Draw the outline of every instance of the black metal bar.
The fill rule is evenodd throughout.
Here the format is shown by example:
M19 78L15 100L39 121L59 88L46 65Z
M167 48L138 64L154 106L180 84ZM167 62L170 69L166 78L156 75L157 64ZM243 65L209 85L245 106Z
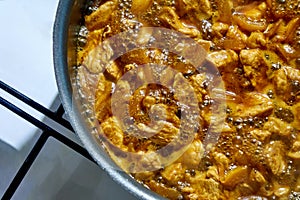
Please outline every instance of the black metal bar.
M60 120L61 118L60 123L60 124L67 128L73 132L74 132L74 130L70 123L68 122L70 121L68 121L63 118L63 113L64 115L65 111L61 103L60 106L58 108L55 113Z
M0 105L2 105L19 116L31 123L37 127L44 131L30 152L25 161L22 165L14 178L5 192L2 198L3 200L10 199L14 194L35 160L49 137L53 137L78 153L95 163L95 162L86 149L81 146L75 142L63 135L59 133L47 125L25 112L13 104L4 99L5 98L0 97Z
M14 194L21 183L25 176L28 172L33 163L36 159L41 150L49 137L49 135L44 132L39 138L25 160L22 165L19 169L17 173L14 178L5 192L2 198L4 200L6 200L11 199Z
M62 117L65 112L64 108L63 107L61 103L60 105L56 111L56 114L61 117Z
M53 129L42 122L33 117L25 112L21 109L1 97L0 98L0 104L7 108L16 114L23 118L37 127L42 130L50 133L51 136L62 142L79 153L83 156L94 162L95 162L88 152L87 151L87 150L75 142L63 135Z
M8 109L21 117L37 127L45 131L49 131L52 129L46 125L38 120L27 113L13 104L9 102L0 96L0 105L2 105Z
M28 105L42 113L51 119L55 121L63 126L68 129L72 131L73 131L73 129L68 121L64 119L60 116L60 117L56 115L56 113L49 110L40 104L23 94L6 84L2 81L0 79L0 88Z

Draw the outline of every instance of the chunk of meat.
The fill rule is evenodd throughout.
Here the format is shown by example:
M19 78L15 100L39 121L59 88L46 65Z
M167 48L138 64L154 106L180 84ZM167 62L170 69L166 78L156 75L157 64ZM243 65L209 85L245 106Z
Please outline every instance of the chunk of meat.
M161 120L160 120L156 122L155 123L152 127L150 127L142 123L137 124L137 127L138 129L136 134L140 136L147 137L149 136L151 138L149 138L153 143L153 144L156 148L160 148L165 146L167 145L175 139L177 139L179 132L178 128L175 127L172 123Z
M300 71L297 69L291 67L285 66L282 67L282 68L274 72L273 77L272 79L275 87L276 94L288 104L293 104L298 103L300 99L299 100L298 95L300 91L300 87L298 87L298 83L300 82Z
M176 127L179 128L180 124L180 120L176 114L177 110L178 112L177 108L173 108L172 106L168 106L165 104L152 104L154 105L150 106L149 113L151 119L152 117L152 120L164 120L171 123ZM150 99L154 100L153 98ZM147 98L143 99L146 100L146 99ZM153 101L152 103L154 103Z
M122 70L120 66L115 62L110 63L112 64L107 65L106 70L105 68L104 74L108 79L115 82L121 78L122 74Z
M129 158L120 159L120 157L117 162L121 164L121 166L125 166L125 162L127 165L124 169L127 171L131 170L133 172L140 172L151 171L161 169L167 164L171 161L167 160L162 160L161 156L154 150L149 150L147 151L140 151L135 154L131 154L130 153Z
M209 52L210 50L213 45L213 43L212 42L208 40L199 39L198 38L197 43L203 47L206 52Z
M116 146L122 149L126 149L127 147L123 145L123 132L118 121L115 117L109 117L109 118L102 123L101 122L101 127L103 132L110 141Z
M198 6L197 2L193 0L180 0L176 1L176 11L177 9L180 16L184 16L186 14L190 12L195 12L197 10Z
M197 200L198 199L206 199L215 200L222 199L221 191L221 187L220 183L212 179L207 179L201 174L197 174L193 177L190 177L189 179L189 183L193 185L195 187L191 188L190 187L184 188L184 191L189 191L190 194L187 195L189 199Z
M108 1L100 6L95 12L92 12L92 14L85 17L85 23L88 29L91 30L100 29L104 27L108 23L111 18L112 14L112 12L117 6L117 1L115 0L110 0L112 1Z
M179 130L171 123L164 121L158 121L157 124L158 127L160 127L160 131L158 132L153 136L149 139L158 147L163 147L169 144L173 139L177 138L179 134ZM145 129L144 131L146 131Z
M236 52L232 50L223 50L219 51L213 52L208 55L208 59L216 65L216 67L222 71L220 72L226 72L230 73L234 70L233 69L237 67L238 65L239 58Z
M293 80L300 81L300 70L298 69L294 69L296 68L286 66L285 68L284 66L284 70L285 70L287 75L290 80Z
M230 198L235 199L239 199L239 197L244 196L246 196L254 193L254 189L252 188L250 184L243 182L245 183L241 183L237 185L236 186L233 190L230 190Z
M111 103L108 107L112 109L112 112L114 116L115 116L122 122L127 119L130 118L128 110L129 100L130 97L132 92L131 93L131 88L129 83L128 81L120 80L117 83L116 87L115 85L115 90L111 99ZM98 94L101 95L101 93Z
M274 29L276 29L276 33L275 31L273 38L271 38L272 43L273 42L277 42L276 43L282 42L286 39L285 35L286 31L286 24L284 20L280 20L275 24L274 25Z
M139 14L143 13L144 12L152 5L153 1L154 0L133 0L132 2L131 9L132 13L136 15Z
M232 50L223 50L219 51L216 51L208 54L208 60L212 62L218 69L219 70L225 85L226 89L227 89L231 91L238 91L241 89L241 85L242 85L240 81L242 81L235 72L235 70L238 66L239 62L239 58L236 52Z
M219 46L225 49L229 49L238 51L244 49L246 46L248 36L240 30L238 26L236 25L230 25L226 34L226 37L221 39L218 43L217 41L218 46Z
M210 178L215 179L213 180L219 181L220 179L218 171L218 169L214 164L213 166L209 166L207 172L207 177Z
M284 95L287 90L288 92L288 78L284 69L280 69L275 72L274 73L273 81L275 86L276 93L279 95Z
M283 121L277 118L271 117L269 119L264 125L263 129L268 131L268 132L282 136L286 136L286 137L290 136L294 129L291 125L286 122Z
M188 148L183 155L179 158L179 162L183 162L182 163L186 168L190 169L197 168L199 165L204 154L204 149L201 141L197 140L195 140Z
M221 36L225 35L229 28L229 25L225 23L219 22L215 22L217 23L213 23L212 28L212 29L214 33L215 34L220 37L223 37Z
M266 183L267 182L265 178L262 173L261 174L258 170L252 169L249 176L250 180L256 184L262 185Z
M161 21L161 22L170 27L184 34L186 34L190 36L191 37L198 37L200 34L200 32L195 28L187 26L183 23L180 21L179 17L175 11L175 10L170 7L164 7L161 11L158 17Z
M251 32L259 31L263 31L265 30L267 26L267 22L265 18L264 18L267 8L266 9L266 4L263 2L260 4L254 1L253 3L248 4L237 7L235 12L233 14L233 21L237 23L239 25L241 29Z
M238 94L242 92L244 88L248 87L250 83L247 83L248 80L241 74L238 72L239 58L236 52L232 50L222 50L220 51L216 51L208 54L208 60L212 62L217 67L220 72L222 76L222 80L224 81L225 88L231 92L234 92Z
M218 9L218 13L220 17L220 19L218 19L222 22L229 24L231 23L232 17L233 1L231 0L217 0L219 1L215 1L216 5Z
M178 183L178 181L182 181L184 177L185 171L185 170L181 163L175 163L166 167L161 173L162 177L167 180L170 184L175 185L179 184Z
M235 13L234 15L233 13L233 18L234 22L236 22L239 26L242 29L246 31L252 32L259 31L264 31L267 27L267 23L266 19L255 20L247 17L247 16L244 15L239 13Z
M105 30L105 28L101 28L103 29L100 29L89 32L87 37L85 43L83 50L78 52L78 56L77 58L78 64L82 64L84 60L88 55L89 52L96 47L99 43L100 40L101 42L103 38L103 34Z
M204 88L205 83L206 79L206 77L204 73L200 74L194 75L192 75L190 79L191 84L193 87L197 96L197 99L200 104L203 100L203 95L206 95L207 93L207 92Z
M243 100L242 99L243 104L237 104L234 113L237 116L243 118L251 116L253 117L258 116L269 116L272 112L274 107L273 103L267 96L260 93L251 92L246 94L242 96Z
M155 106L153 105L157 102L156 101L155 97L151 96L145 96L145 97L142 101L143 108L144 107L148 109L149 109L153 106Z
M179 73L175 75L173 87L175 91L175 98L182 104L189 107L188 109L190 110L191 109L196 111L199 110L198 105L198 103L196 95L193 89L188 82L181 73Z
M249 177L249 169L246 167L239 166L229 171L225 176L223 181L221 181L223 185L227 188L232 189L238 185L238 184L246 181Z
M208 18L211 16L212 12L211 6L209 0L197 0L199 1L191 0L180 0L176 1L176 9L181 17L187 14L192 14L192 15L203 19Z
M162 183L157 182L154 180L152 180L148 183L147 184L151 190L155 191L160 194L167 198L172 199L181 199L182 197L182 196L179 192L179 191L174 188L169 187Z
M289 194L291 189L290 188L289 186L281 185L277 183L276 182L274 189L274 195L280 199L285 199L286 195L287 197L288 195Z
M298 16L297 18L291 19L287 24L283 21L273 28L276 28L276 35L270 40L273 42L279 43L280 42L290 43L295 43L296 40L295 39L296 31L299 26L300 22L300 18Z
M293 59L298 58L299 52L298 50L297 50L292 46L288 44L283 44L277 43L276 46L277 51L283 56L284 60L288 61L288 62L292 60Z
M264 32L264 34L267 36L265 37L272 38L277 32L277 31L282 24L284 23L283 19L280 19L274 23L270 23L267 28Z
M221 195L220 188L220 184L214 180L212 179L205 179L203 180L198 182L198 189L197 193L199 196L198 200L199 199L208 199L215 200L220 199Z
M225 169L226 171L229 167L229 164L230 162L228 158L222 153L217 152L213 152L213 154L212 155L218 169L219 175L221 180L224 179L225 173Z
M236 7L236 11L234 12L242 13L249 18L256 20L262 19L265 15L267 10L267 4L264 2L260 2L262 3L255 1L251 2L250 4L250 2L243 5L240 4L240 5Z
M259 68L260 65L262 65L262 56L261 58L262 52L259 50L261 49L253 49L249 50L242 50L240 53L240 59L243 65L249 65L253 67L254 68Z
M298 15L297 17L289 21L289 22L286 27L285 38L287 39L284 41L291 44L296 42L295 38L294 40L296 34L297 34L296 32L300 25L300 18Z
M150 53L154 57L160 53L158 50L154 50L140 49L135 49L135 50L128 52L121 56L121 61L125 64L131 64L136 63L134 64L142 65L147 64L151 62L151 58L149 55Z
M129 112L130 116L134 119L136 123L141 123L148 124L150 120L150 117L145 109L143 109L144 104L142 103L146 96L148 96L146 92L147 90L147 86L144 85L137 89L130 98L129 105ZM126 93L124 93L130 95L130 92ZM122 96L119 97L122 98ZM122 105L121 103L120 106ZM145 108L147 109L147 107ZM151 108L150 106L149 108ZM161 115L160 117L162 117Z
M137 180L142 180L146 182L147 181L153 180L155 177L155 173L151 171L151 172L149 171L147 172L143 172L135 173L134 176Z
M274 194L278 197L281 198L285 199L284 198L289 194L291 190L290 187L286 186L284 187L279 188Z
M295 159L300 159L300 141L298 140L297 140L293 142L291 150L289 151L287 155L292 158Z
M196 24L202 23L201 22L202 20L209 19L213 16L213 13L211 4L210 0L203 0L193 1L194 0L190 1L197 5L197 9L192 11L192 10L186 13L187 15L190 19L192 21Z
M82 63L83 67L84 66L91 71L89 72L95 73L95 74L104 72L105 68L109 62L109 60L114 53L112 48L108 43L107 45L95 46L95 49L93 45L89 46L93 49L89 49L88 53L87 53L85 58Z
M266 46L267 42L265 37L263 33L259 31L255 32L252 32L250 36L248 37L247 42L247 46L251 48L260 48Z
M256 138L260 140L260 141L264 141L270 138L271 134L272 134L268 129L264 130L258 129L253 129L255 130L251 130L250 133L250 134L254 136L254 138Z
M268 70L267 66L265 65L262 57L262 52L258 49L253 49L249 50L242 50L239 55L241 63L243 64L244 72L245 72L245 76L249 78L251 82L252 86L253 86L258 90L256 91L261 91L268 83L266 75L266 71Z
M287 168L287 162L285 159L285 146L282 141L271 141L270 143L265 146L264 153L266 159L266 163L274 175L279 176L284 173Z

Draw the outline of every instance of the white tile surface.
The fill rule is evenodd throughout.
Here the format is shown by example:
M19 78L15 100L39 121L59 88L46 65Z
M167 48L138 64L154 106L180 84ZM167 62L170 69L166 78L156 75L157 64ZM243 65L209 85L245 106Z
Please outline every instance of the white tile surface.
M52 28L58 0L0 0L0 22L1 26L0 31L0 79L6 83L47 107L49 107L57 93L53 68L52 55ZM0 139L6 143L19 150L32 138L35 131L32 127L23 122L19 122L17 118L11 116L4 112L0 112ZM4 92L0 90L0 95L12 99L10 100L28 112L32 111L22 104L7 96ZM35 117L41 118L40 115Z

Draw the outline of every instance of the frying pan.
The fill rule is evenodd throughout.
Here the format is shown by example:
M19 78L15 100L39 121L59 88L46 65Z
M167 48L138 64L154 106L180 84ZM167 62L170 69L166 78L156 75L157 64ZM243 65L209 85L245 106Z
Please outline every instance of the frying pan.
M76 92L72 86L72 74L74 74L74 66L76 66L76 44L77 34L79 30L82 17L82 11L85 6L86 0L60 0L58 7L54 26L53 39L53 53L55 74L60 97L64 108L72 126L86 149L97 163L105 172L109 174L111 178L125 188L129 192L138 198L150 200L151 199L163 199L162 197L143 186L122 170L114 163L105 150L99 143L95 135L91 134L92 131L90 126L88 125L87 120L82 114L83 110L82 105L74 96L74 92Z

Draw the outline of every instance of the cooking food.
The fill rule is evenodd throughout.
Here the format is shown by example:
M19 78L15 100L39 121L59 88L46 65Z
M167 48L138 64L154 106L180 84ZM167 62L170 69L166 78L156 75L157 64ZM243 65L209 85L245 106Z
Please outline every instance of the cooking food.
M176 139L181 128L185 112L197 112L194 119L190 117L193 139L182 154L170 164L163 166L159 169L133 172L131 176L150 189L169 199L300 199L300 48L300 2L293 0L175 0L110 0L106 1L88 0L84 18L84 23L80 30L78 44L78 69L85 69L97 77L98 83L96 88L94 106L97 120L100 128L99 137L103 140L108 140L116 149L141 155L158 151ZM225 90L222 100L226 103L224 121L221 116L222 114L212 108L221 100L212 96L212 90L219 87L221 83L212 78L210 73L198 69L189 62L184 57L164 48L129 48L131 40L125 45L118 46L125 49L125 53L103 67L100 62L111 49L97 49L102 42L123 32L142 30L143 27L164 27L185 35L203 48L207 54L201 68L216 67L223 81ZM153 39L151 29L145 29L144 37L138 39L149 44ZM212 145L204 143L206 137L217 132L216 140ZM188 106L180 102L183 97L191 97L195 97ZM143 165L157 165L152 161L140 160ZM219 124L218 128L211 131L211 123ZM175 49L183 43L179 40L176 44L172 43ZM111 155L116 160L121 155ZM164 37L167 44L169 36Z

